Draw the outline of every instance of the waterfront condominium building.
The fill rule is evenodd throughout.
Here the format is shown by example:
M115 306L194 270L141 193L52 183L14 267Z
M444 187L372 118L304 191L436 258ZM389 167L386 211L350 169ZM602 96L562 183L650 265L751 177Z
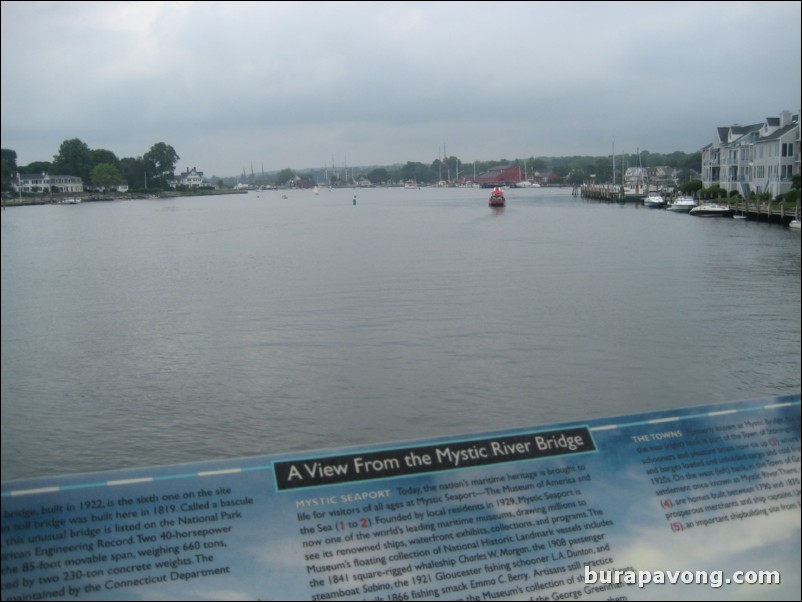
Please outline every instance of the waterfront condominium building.
M800 138L799 109L796 114L784 110L779 117L767 117L760 123L745 126L737 125L717 128L713 143L702 149L702 185L707 188L717 185L729 192L738 191L745 199L753 193L758 194L768 192L774 198L790 190L793 174L800 174Z

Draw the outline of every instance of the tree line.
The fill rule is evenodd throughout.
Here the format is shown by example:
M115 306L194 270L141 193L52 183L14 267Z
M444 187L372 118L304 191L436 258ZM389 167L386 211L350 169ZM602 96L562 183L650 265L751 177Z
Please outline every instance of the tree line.
M430 163L408 161L404 164L355 168L317 168L298 172L288 168L273 173L244 175L239 180L255 184L272 184L285 185L294 180L309 183L324 183L336 186L343 182L348 185L361 180L376 184L413 180L420 184L434 184L442 180L453 181L460 179L472 180L475 172L477 176L495 167L517 164L530 176L537 172L542 176L553 174L561 183L579 185L593 178L598 182L608 182L613 180L613 166L612 155L602 157L584 156L554 157L535 157L468 162L464 162L455 156L435 159ZM701 169L701 153L684 153L679 151L668 154L652 153L643 150L639 155L615 155L615 181L622 181L622 175L628 167L670 167L677 170L679 182L686 182L698 177Z
M414 180L421 184L433 184L443 180L470 179L495 167L516 164L529 174L554 175L563 183L578 185L593 178L598 182L613 181L613 157L603 156L535 157L464 162L455 156L436 159L429 163L408 161L404 164L343 169L314 169L297 172L288 168L267 175L244 177L250 183L285 185L297 179L334 185L366 180L374 184ZM112 151L104 149L92 149L78 138L63 141L52 161L38 161L18 167L16 151L2 148L2 191L10 191L16 173L45 173L80 177L84 184L103 189L126 181L131 190L168 189L173 179L175 166L180 158L173 147L163 142L156 143L140 157L118 158ZM615 155L615 180L622 181L621 176L627 167L650 167L667 166L677 170L680 183L697 177L701 166L701 153L685 153L678 151L668 154L652 153L642 150L639 154Z
M90 149L88 145L76 137L62 142L52 161L38 161L22 166L17 166L17 153L11 149L1 149L2 159L2 190L7 191L11 189L17 173L26 174L41 174L66 175L80 177L84 184L103 189L126 182L131 190L168 189L172 180L176 163L180 158L173 147L163 142L156 143L140 157L118 158L112 151L105 149Z

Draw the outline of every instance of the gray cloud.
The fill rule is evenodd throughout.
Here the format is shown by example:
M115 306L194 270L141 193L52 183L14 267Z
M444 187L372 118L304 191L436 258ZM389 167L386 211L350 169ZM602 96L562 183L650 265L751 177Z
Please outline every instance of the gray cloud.
M450 2L2 2L2 146L17 151L19 164L51 159L64 139L79 137L91 147L111 149L120 157L141 155L159 140L171 144L181 157L180 165L194 165L208 174L235 175L251 164L269 169L302 168L347 160L351 166L435 159L443 146L464 161L549 155L606 155L615 137L617 151L694 152L711 141L716 126L754 122L800 106L800 2L681 2L634 4L626 2L511 2L454 4Z

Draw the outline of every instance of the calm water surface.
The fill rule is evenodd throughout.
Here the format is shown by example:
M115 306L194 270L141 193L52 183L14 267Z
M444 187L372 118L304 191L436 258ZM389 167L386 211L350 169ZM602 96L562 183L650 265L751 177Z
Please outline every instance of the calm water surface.
M265 192L226 196L12 208L2 214L2 479L155 465L469 433L800 392L800 234L780 226L729 219L705 219L628 205L596 203L572 197L568 189L509 190L507 207L496 212L487 206L488 191L476 189L370 189L311 192Z

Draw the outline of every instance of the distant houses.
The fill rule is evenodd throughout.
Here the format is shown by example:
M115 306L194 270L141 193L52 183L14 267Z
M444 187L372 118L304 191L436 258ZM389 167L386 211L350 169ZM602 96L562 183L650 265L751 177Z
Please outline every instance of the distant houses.
M713 142L701 149L701 180L704 188L719 187L728 193L738 193L745 198L759 194L767 194L774 199L790 190L793 176L801 173L800 156L802 152L798 109L796 115L786 109L776 117L767 117L760 122L745 126L735 125L716 128ZM491 168L473 178L463 177L457 180L457 185L477 185L485 187L522 185L525 179L532 185L548 186L560 183L561 178L552 172L547 174L528 174L517 164L508 164ZM83 193L86 189L80 177L68 175L50 175L46 173L17 174L12 184L15 191L28 194L57 193ZM661 188L670 188L677 184L677 170L669 167L638 167L625 168L621 183L631 187L642 185L655 185ZM195 167L188 168L176 175L165 174L172 188L193 189L212 186ZM296 188L310 188L316 184L313 178L296 176L291 185ZM125 181L111 187L119 192L127 192L128 186ZM253 183L237 183L236 189L249 189L258 188ZM366 179L357 185L371 185Z
M80 177L63 175L51 175L43 173L41 174L17 174L17 178L13 185L14 191L31 194L56 193L66 193L71 194L87 192ZM127 192L129 187L127 182L123 181L109 187L109 188L121 193Z
M69 193L80 193L84 191L83 183L80 177L65 175L51 175L44 173L38 174L17 174L17 178L13 185L16 192L33 193L46 193L50 192Z
M678 184L678 170L668 166L657 166L655 167L627 167L624 172L623 177L624 186L629 189L644 192L648 189L657 190L673 190ZM698 176L698 172L691 173Z
M527 179L523 169L518 165L504 165L494 167L476 176L473 183L478 184L482 187L488 187L516 185L526 180L537 185L545 185L552 182L552 178L558 178L553 173L546 176L542 176L538 174Z
M506 165L492 168L476 176L474 182L483 187L505 186L519 182L523 179L523 172L519 165Z
M13 183L14 191L30 194L57 193L82 193L93 188L86 188L80 177L64 175L51 175L46 173L32 174L26 174L18 173ZM175 176L170 183L173 189L181 186L187 188L199 188L205 185L202 172L193 167ZM118 192L123 193L129 192L129 186L126 181L122 181L106 189Z

